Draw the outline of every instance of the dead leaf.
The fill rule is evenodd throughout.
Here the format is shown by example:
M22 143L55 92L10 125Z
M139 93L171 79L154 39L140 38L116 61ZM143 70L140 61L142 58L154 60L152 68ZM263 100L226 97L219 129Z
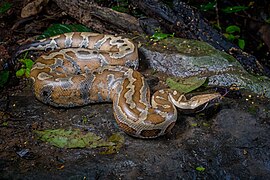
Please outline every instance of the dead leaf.
M47 142L54 146L61 148L86 148L84 147L93 148L98 148L102 147L106 149L105 150L102 154L112 154L118 152L124 143L124 138L122 135L118 134L114 134L106 140L103 139L99 136L93 133L89 132L86 133L81 131L77 129L70 130L60 129L47 129L49 130L38 131L34 131L39 139L45 142Z
M204 84L207 83L207 78L203 78L192 77L185 79L178 78L180 79L174 78L167 78L166 83L170 88L178 91L184 93L188 93L200 87Z
M259 32L261 36L261 37L265 43L268 47L269 51L270 49L270 26L268 23L267 25L263 25L259 30Z
M42 10L44 6L46 6L49 0L34 0L30 2L25 6L24 6L21 12L21 16L22 18L26 18L37 14Z

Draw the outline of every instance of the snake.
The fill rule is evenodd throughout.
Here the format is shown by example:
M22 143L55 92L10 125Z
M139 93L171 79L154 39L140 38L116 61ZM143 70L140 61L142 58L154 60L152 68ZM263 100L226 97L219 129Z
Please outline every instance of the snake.
M134 137L141 138L155 138L166 134L171 131L175 124L177 119L177 108L183 110L201 110L209 103L221 98L219 93L200 94L187 99L185 94L168 88L156 91L151 97L149 86L144 76L137 71L139 64L138 46L131 39L121 36L102 34L90 32L70 32L34 41L20 46L16 52L16 56L26 51L33 50L46 51L42 55L37 58L30 72L30 76L33 81L33 91L37 99L46 104L57 107L62 107L66 108L87 105L93 103L108 102L112 102L113 108L114 116L119 127L126 133Z

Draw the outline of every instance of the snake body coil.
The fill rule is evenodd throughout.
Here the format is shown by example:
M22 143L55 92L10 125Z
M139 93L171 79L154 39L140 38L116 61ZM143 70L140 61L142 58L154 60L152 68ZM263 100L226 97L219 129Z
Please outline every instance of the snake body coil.
M35 95L41 102L58 107L70 107L86 105L90 103L105 102L113 102L114 115L119 126L127 133L133 136L143 138L154 138L165 134L171 130L177 119L177 113L176 106L182 109L195 109L205 105L209 102L222 97L218 93L198 95L187 100L183 94L169 89L160 90L154 93L150 101L150 90L144 78L139 72L135 70L138 66L138 54L136 45L130 40L121 36L105 35L95 33L83 32L72 32L37 41L20 47L16 55L28 50L55 50L51 52L41 56L37 59L32 69L30 75L33 80L33 87Z

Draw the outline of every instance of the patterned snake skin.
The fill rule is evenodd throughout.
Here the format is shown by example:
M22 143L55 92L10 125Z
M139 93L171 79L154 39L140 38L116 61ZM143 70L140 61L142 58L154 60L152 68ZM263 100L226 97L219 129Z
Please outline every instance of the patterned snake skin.
M184 95L176 91L168 89L159 90L153 94L150 102L150 91L144 77L136 70L138 66L138 57L137 46L130 39L119 36L107 35L85 32L74 32L63 34L45 39L21 46L17 52L16 56L25 51L32 50L51 50L51 52L40 56L36 61L31 71L30 75L33 80L33 87L36 98L46 104L58 107L70 107L86 105L90 103L105 102L113 102L113 106L115 118L119 126L127 133L133 136L141 138L154 138L165 134L171 130L177 119L177 111L175 106L184 110L197 109L205 107L208 103L221 97L219 93L197 95L188 100Z

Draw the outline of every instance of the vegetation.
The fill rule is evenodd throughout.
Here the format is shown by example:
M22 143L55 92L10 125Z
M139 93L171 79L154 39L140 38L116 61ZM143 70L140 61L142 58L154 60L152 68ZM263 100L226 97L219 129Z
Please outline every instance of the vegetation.
M20 59L19 58L19 62L21 62L21 64L22 64L20 69L17 71L16 72L16 76L18 77L22 77L24 76L28 78L30 77L30 72L32 67L34 63L31 59L27 58L26 59L27 54L26 52L24 58Z
M51 26L43 32L43 34L38 37L38 39L42 39L44 38L53 36L65 33L72 32L91 32L91 29L90 29L83 25L79 24L54 24Z
M10 8L11 10L12 4L11 3L3 1L5 2L1 3L0 4L0 15L6 13Z

